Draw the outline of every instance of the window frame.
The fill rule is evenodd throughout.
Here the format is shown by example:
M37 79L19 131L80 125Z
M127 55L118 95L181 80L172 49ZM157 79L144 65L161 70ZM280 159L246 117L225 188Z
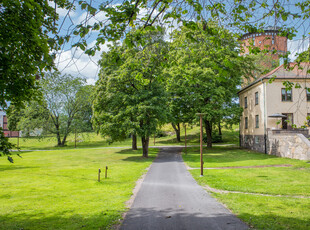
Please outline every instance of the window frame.
M248 108L248 102L247 97L248 96L244 97L244 107L245 109Z
M306 88L306 98L307 102L310 102L310 91L309 90L310 88Z
M259 115L255 115L255 128L259 128Z
M258 92L255 92L255 105L258 105L259 103L259 96Z
M292 93L292 89L290 90L285 89L287 88L281 88L281 101L284 102L292 102L293 101L292 98L293 98ZM290 100L286 99L289 97L287 96L289 91L290 91ZM283 91L285 91L285 94L283 94ZM284 100L283 98L284 95Z
M245 129L248 129L248 117L245 117Z

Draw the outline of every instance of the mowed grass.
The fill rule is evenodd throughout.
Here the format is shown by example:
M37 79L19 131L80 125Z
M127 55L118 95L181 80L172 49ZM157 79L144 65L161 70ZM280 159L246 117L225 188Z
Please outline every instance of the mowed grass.
M69 134L67 139L66 146L62 147L56 147L57 141L55 135L50 135L42 137L28 137L14 138L10 138L10 142L18 146L22 150L44 150L67 149L75 149L75 142L77 148L90 148L113 147L130 147L132 143L131 137L125 140L120 142L115 142L111 143L105 138L99 135L94 132L86 132L84 133L77 133L76 138L74 133ZM181 142L177 142L176 136L170 125L166 125L163 127L163 131L169 132L171 135L154 139L154 135L150 137L150 146L154 146L175 145L184 146L185 142L185 131L183 126L181 126ZM196 126L188 126L187 129L187 145L199 145L200 141L200 128ZM238 144L239 135L237 131L227 130L223 129L223 136L224 144ZM138 147L141 147L141 140L138 136L137 143Z
M144 173L155 157L157 150L150 148L150 155L148 159L141 157L143 152L124 149L79 149L77 150L35 151L22 154L23 158L14 156L15 164L10 164L5 157L0 158L0 229L104 229L108 229L120 219L122 214L126 210L125 201L129 200L137 179ZM108 178L104 179L104 167L108 165ZM101 182L97 181L99 167L102 171L101 176Z
M226 167L253 166L254 168L209 169L204 169L204 177L200 177L200 169L189 170L201 186L207 185L218 190L233 191L256 194L212 193L217 198L242 219L256 229L310 229L310 162L284 158L275 157L252 151L229 147L216 147L212 149L204 149L204 167L209 168ZM190 148L183 156L184 161L192 168L200 167L199 148ZM290 167L279 167L255 168L255 166L270 165L293 165Z

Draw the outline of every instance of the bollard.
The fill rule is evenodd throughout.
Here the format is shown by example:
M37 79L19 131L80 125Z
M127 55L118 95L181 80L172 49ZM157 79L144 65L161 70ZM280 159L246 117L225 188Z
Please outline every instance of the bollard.
M99 169L98 172L98 182L100 182L100 177L101 169Z
M105 179L107 179L107 174L108 166L106 166L105 175Z

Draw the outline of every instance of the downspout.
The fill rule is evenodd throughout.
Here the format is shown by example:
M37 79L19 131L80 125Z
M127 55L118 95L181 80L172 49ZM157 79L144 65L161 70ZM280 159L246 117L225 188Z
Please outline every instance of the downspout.
M266 82L263 81L263 79L261 80L263 84L263 95L264 111L264 140L265 144L264 149L265 154L267 154L267 136L268 138L267 133L267 114L266 97Z

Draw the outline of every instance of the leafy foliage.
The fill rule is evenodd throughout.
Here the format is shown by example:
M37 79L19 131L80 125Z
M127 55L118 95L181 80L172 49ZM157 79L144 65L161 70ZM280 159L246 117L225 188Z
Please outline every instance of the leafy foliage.
M80 131L89 125L88 123L91 118L90 107L91 109L91 102L90 95L92 88L84 85L84 79L74 77L70 75L61 75L59 72L47 73L44 78L40 81L41 87L41 92L43 97L42 102L32 101L26 104L23 109L10 108L8 112L8 118L11 127L15 127L19 130L22 130L25 135L29 135L33 131L37 129L41 130L46 133L52 133L57 136L57 146L64 146L68 135L72 130L72 126Z
M232 99L236 96L237 86L240 85L242 75L251 75L252 62L239 55L238 44L234 36L225 29L217 25L217 23L211 21L207 23L204 22L195 24L191 23L191 27L183 26L180 30L175 32L173 36L173 47L169 56L171 65L168 72L169 78L168 90L173 93L172 102L180 101L179 109L179 113L187 119L193 120L197 117L195 113L204 113L204 120L208 141L208 146L211 147L212 123L217 122L231 114L232 111L236 113L237 118L241 110L231 109L234 103Z
M166 44L163 40L163 33L156 30L141 30L137 29L130 34L132 43L127 44L125 43L121 46L115 44L111 47L109 52L103 54L100 64L101 65L100 78L97 84L93 109L94 113L94 123L100 133L109 136L112 141L124 139L128 135L134 133L138 134L142 138L143 156L148 157L148 148L149 138L155 131L158 124L165 121L167 116L167 101L162 72L164 63L166 58L167 48Z
M23 101L28 101L35 97L38 87L38 82L35 80L41 76L44 69L51 69L53 65L53 56L49 50L59 48L56 43L56 39L51 39L48 35L58 33L55 22L58 18L54 8L49 5L49 1L26 0L22 1L16 0L7 0L0 3L0 37L0 74L1 78L0 83L0 107L7 107L7 101L11 101L14 104L22 105ZM70 5L67 0L54 0L59 6L64 8Z

